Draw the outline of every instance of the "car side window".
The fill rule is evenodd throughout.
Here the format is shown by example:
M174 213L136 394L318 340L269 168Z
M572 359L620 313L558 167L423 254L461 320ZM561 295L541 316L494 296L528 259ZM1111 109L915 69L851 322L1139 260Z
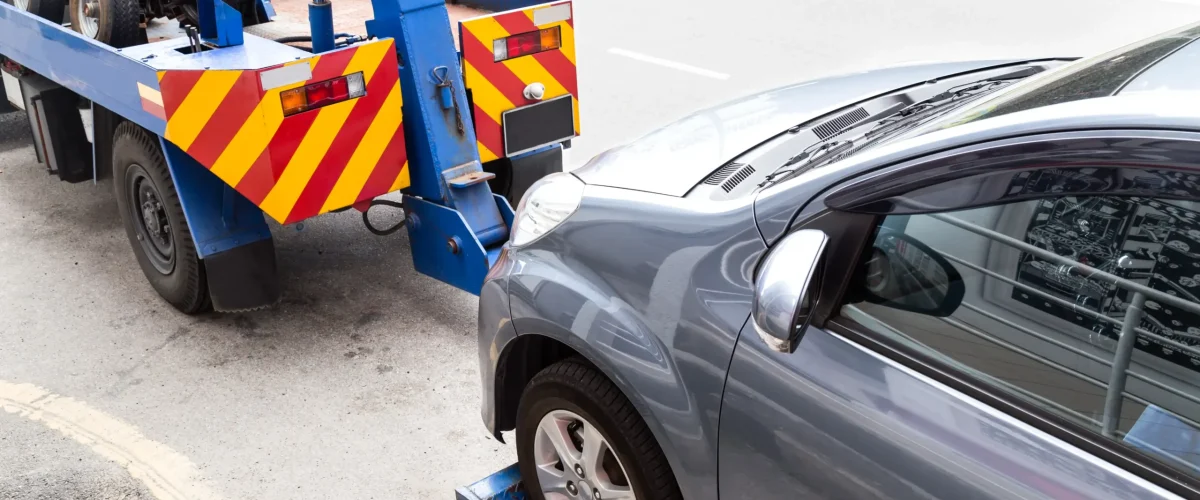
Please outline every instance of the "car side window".
M899 340L983 381L998 391L1024 399L1110 439L1149 454L1185 473L1200 476L1200 202L1141 197L1071 196L1043 197L966 210L882 217L849 290L841 314L879 334Z

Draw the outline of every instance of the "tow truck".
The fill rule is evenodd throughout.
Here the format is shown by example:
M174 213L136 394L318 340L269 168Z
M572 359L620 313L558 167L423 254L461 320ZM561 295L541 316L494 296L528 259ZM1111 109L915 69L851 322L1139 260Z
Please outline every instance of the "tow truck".
M282 295L268 218L287 226L326 213L357 208L374 234L389 234L401 228L374 229L365 214L373 206L397 203L380 197L399 191L416 271L477 295L513 224L513 205L534 181L562 168L563 150L580 131L575 63L573 6L570 0L533 5L515 0L478 0L514 8L457 23L461 47L457 47L444 0L371 0L374 18L365 22L365 35L334 33L331 1L310 0L308 35L259 36L275 14L270 0L239 1L236 8L222 0L195 0L194 23L157 20L143 11L137 18L135 44L117 48L97 39L94 26L74 26L82 18L50 0L20 0L0 4L0 105L27 112L36 159L62 180L77 183L110 177L124 227L143 273L162 298L184 313L249 310L273 306ZM91 20L127 2L70 0Z

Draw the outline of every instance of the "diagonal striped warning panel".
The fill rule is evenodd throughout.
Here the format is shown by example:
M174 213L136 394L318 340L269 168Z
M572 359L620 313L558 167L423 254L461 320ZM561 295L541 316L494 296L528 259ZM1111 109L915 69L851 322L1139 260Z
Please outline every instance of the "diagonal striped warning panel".
M566 1L466 20L460 23L464 82L472 94L474 123L481 160L485 162L503 156L505 151L502 124L503 112L539 102L524 98L523 92L526 86L533 83L542 83L545 87L544 101L571 94L574 113L574 127L576 136L580 133L572 2ZM498 61L493 50L495 44L511 36L535 32L546 29L557 29L561 41L558 48Z
M292 223L409 186L402 122L400 90L394 40L382 39L259 70L164 71L158 74L162 105L167 120L166 137L280 223ZM363 96L284 117L280 94L284 91L361 72L367 92ZM302 75L282 82L277 75Z

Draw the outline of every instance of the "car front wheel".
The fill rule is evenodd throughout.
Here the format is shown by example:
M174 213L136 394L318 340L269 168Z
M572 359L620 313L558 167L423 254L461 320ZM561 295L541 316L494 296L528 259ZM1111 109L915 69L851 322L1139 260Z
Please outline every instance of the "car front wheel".
M591 365L580 359L568 359L547 367L536 375L526 387L519 403L516 433L519 462L526 488L533 499L562 500L588 499L593 500L635 499L640 500L673 500L682 498L672 472L659 446L634 407L613 383Z

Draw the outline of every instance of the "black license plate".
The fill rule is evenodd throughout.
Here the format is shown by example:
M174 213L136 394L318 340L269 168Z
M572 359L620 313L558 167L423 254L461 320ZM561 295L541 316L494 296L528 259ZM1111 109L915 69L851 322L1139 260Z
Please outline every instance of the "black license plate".
M574 123L574 113L571 94L520 108L507 111L502 114L505 154L511 156L570 139L575 136Z

